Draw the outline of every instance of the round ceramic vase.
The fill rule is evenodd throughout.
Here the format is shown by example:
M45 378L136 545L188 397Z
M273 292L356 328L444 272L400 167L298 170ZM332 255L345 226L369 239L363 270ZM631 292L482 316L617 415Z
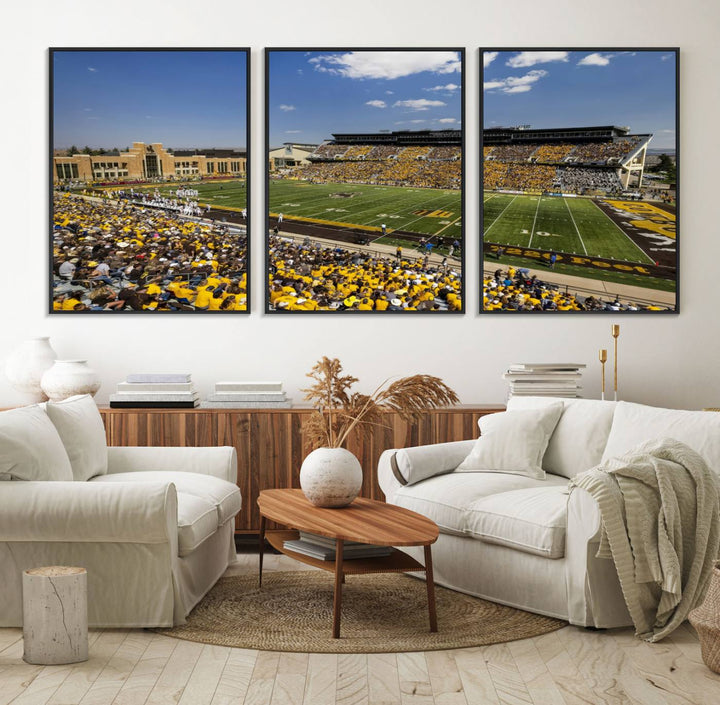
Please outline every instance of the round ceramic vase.
M342 507L351 503L357 496L361 488L363 478L361 465L356 457L349 451L343 448L320 448L311 452L304 460L300 472L300 485L305 495L311 504L320 507Z
M95 371L89 367L86 360L56 360L54 365L42 376L41 385L44 392L51 401L59 401L75 395L89 394L94 396L101 384L99 377Z
M41 387L41 379L44 373L52 367L57 356L50 344L48 337L34 337L23 342L6 360L5 371L7 378L16 390L31 397L33 402L47 401L47 397Z

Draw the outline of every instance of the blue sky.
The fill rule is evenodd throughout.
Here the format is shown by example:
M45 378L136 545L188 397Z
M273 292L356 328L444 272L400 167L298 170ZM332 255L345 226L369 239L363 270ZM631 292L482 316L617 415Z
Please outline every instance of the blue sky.
M240 51L88 51L54 51L53 91L54 95L54 148L83 146L125 149L134 142L160 142L167 147L227 147L244 148L246 144L246 53Z
M629 126L632 133L654 133L650 147L654 149L675 147L676 65L674 53L654 50L642 51L544 51L483 52L483 97L484 127L530 125L534 128L612 125Z
M422 51L303 51L293 50L269 52L269 91L268 95L269 141L271 147L277 147L286 142L318 143L331 138L332 132L377 132L382 131L455 128L461 128L461 77L460 52Z

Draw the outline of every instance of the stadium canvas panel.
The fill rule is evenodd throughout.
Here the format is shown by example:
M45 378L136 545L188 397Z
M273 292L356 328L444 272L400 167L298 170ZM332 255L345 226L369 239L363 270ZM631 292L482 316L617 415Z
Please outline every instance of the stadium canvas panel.
M483 288L480 309L485 312L633 312L678 313L678 49L584 49L554 50L544 49L487 49L482 51L482 268Z
M50 313L248 313L249 49L74 49L50 48L50 188L51 192Z
M463 313L464 305L463 147L464 57L463 49L292 49L266 49L267 189L266 312L286 314L359 312L368 314Z

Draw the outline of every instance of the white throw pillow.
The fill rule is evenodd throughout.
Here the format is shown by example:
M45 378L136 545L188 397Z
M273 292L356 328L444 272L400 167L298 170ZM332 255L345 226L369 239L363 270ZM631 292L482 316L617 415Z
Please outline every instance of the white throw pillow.
M431 477L453 471L466 457L475 441L460 441L413 447L399 450L395 454L390 463L394 464L393 471L401 476L397 479L406 485L411 485Z
M570 478L599 464L608 440L616 402L587 399L563 399L564 410L548 444L543 460L543 468L546 472ZM532 397L516 396L508 401L507 410L511 411L544 407L551 403L558 403L556 399L549 397Z
M58 433L44 410L34 405L7 411L0 413L0 478L7 480L21 480L36 481L40 480L73 481L73 473L69 458Z
M71 463L73 476L76 481L86 481L94 476L106 474L108 465L108 458L105 429L102 418L94 401L90 395L80 395L58 402L46 402L46 412L61 439Z
M542 460L552 433L563 411L563 403L553 403L543 408L504 412L486 415L480 418L478 422L481 433L469 455L457 468L455 472L498 472L524 475L538 479L545 479L545 473L542 467Z

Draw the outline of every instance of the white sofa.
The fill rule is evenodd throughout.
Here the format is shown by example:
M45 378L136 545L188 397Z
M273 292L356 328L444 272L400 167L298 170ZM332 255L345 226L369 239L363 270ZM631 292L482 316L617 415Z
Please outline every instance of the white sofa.
M22 627L22 570L45 565L83 566L88 572L88 622L92 627L149 627L179 625L235 559L234 518L241 508L241 495L236 485L237 463L235 448L141 447L106 447L104 425L92 397L82 396L62 402L18 408L0 414L0 627Z
M568 490L568 479L609 458L620 456L647 440L672 437L697 450L720 479L720 413L670 410L623 402L563 400L563 409L541 456L545 478L499 472L461 471L463 461L477 445L474 440L386 451L379 460L379 482L387 501L430 517L440 526L440 536L433 548L434 576L438 584L501 603L566 620L576 625L609 628L632 624L622 596L613 561L596 557L600 535L600 517L596 503L584 489ZM540 397L511 398L505 420L513 413L545 408L559 400ZM403 548L422 561L421 550ZM512 446L504 450L512 455Z

